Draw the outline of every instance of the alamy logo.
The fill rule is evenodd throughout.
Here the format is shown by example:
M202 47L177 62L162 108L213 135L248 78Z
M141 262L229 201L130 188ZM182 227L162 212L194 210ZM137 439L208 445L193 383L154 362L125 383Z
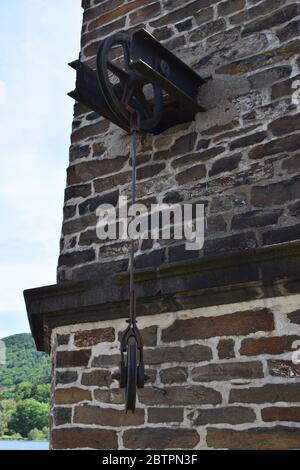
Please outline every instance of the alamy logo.
M0 340L0 365L5 365L6 363L6 346L4 342L5 341Z
M172 239L177 240L186 240L185 244L186 250L198 250L202 249L204 242L205 223L204 218L204 204L175 204L171 205L167 204L152 204L150 208L142 204L138 204L128 205L128 201L126 196L120 196L117 207L110 204L103 204L98 207L97 212L98 221L96 227L97 237L102 240L127 240L131 239L135 240L139 239L168 240Z

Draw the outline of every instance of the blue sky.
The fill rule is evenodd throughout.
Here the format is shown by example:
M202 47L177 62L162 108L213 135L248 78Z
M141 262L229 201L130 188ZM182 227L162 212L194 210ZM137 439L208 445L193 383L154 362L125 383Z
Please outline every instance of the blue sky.
M73 110L73 103L66 93L74 88L75 74L66 64L78 57L82 16L81 0L11 0L0 2L0 15L1 21L0 40L0 203L0 338L29 330L23 296L23 289L56 283L56 269L59 247L64 189Z

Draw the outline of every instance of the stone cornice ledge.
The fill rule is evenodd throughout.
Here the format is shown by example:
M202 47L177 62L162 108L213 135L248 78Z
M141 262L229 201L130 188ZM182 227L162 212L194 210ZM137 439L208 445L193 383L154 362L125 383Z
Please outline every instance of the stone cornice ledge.
M207 306L218 305L270 297L287 295L300 292L300 241L261 248L253 251L246 251L181 263L172 264L159 268L140 271L136 272L138 315L149 315ZM51 329L59 326L127 317L129 308L128 295L128 273L111 276L105 279L92 279L88 281L72 282L26 290L24 294L29 322L38 350L50 352Z

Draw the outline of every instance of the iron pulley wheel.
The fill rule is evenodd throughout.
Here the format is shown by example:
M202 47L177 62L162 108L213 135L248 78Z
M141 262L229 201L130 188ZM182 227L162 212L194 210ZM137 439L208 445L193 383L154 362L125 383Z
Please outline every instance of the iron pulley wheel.
M159 86L153 85L132 68L130 55L131 49L131 39L124 33L115 33L100 44L97 56L97 74L99 85L108 106L121 127L125 128L130 132L130 124L133 111L138 112L140 119L139 126L141 130L149 130L156 126L161 120L163 109L163 93ZM147 87L149 96L147 98ZM152 94L150 94L152 88Z

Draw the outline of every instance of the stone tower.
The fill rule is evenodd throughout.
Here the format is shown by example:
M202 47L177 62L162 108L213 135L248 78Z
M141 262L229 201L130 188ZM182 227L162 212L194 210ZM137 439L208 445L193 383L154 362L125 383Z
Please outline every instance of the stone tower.
M51 448L136 449L203 449L300 449L300 369L298 352L300 333L300 114L297 88L300 84L300 5L292 0L83 0L83 21L80 59L94 69L98 42L115 31L145 28L203 77L212 77L201 89L199 99L207 111L198 114L195 121L172 128L157 136L148 135L139 140L137 182L138 200L147 204L158 202L200 202L204 204L207 224L204 248L199 251L187 251L181 241L140 241L136 258L139 326L145 339L145 359L149 381L139 393L136 414L124 415L123 394L114 375L119 361L119 337L128 315L128 241L100 241L96 234L96 209L103 201L116 205L119 195L130 194L129 135L79 104L75 105L66 188L57 284L26 291L25 296L31 329L38 349L50 353L53 361L53 392L51 410Z

